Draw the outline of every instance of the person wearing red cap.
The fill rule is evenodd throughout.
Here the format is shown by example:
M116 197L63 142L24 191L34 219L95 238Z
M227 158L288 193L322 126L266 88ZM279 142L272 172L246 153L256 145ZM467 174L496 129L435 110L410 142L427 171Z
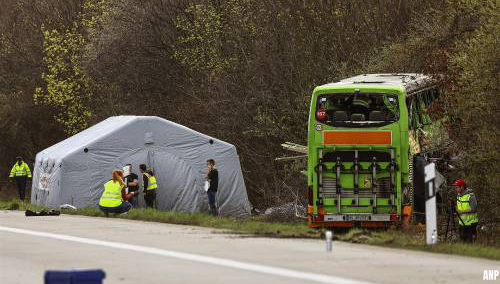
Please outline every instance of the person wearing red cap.
M474 238L477 234L476 228L478 223L477 202L476 198L472 190L467 188L464 179L457 179L453 184L454 187L457 194L457 203L456 210L460 217L459 219L460 231L460 237L463 242L467 242L472 243Z

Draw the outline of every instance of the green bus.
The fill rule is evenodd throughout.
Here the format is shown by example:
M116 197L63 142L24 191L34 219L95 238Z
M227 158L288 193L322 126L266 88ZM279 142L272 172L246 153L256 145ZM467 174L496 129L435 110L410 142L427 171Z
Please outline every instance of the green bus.
M438 95L438 80L422 74L367 74L316 87L312 94L308 125L308 167L307 171L308 197L308 223L310 227L386 227L402 220L403 212L413 211L415 194L412 179L412 166L413 156L418 155L425 140L425 129L430 123L430 119L425 110Z

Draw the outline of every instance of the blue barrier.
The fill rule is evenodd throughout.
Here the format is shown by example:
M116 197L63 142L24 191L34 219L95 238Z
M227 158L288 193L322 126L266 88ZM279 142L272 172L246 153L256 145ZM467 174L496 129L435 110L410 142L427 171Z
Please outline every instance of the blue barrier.
M45 272L44 279L44 284L102 284L105 277L105 272L100 269L93 269L91 270L49 270Z

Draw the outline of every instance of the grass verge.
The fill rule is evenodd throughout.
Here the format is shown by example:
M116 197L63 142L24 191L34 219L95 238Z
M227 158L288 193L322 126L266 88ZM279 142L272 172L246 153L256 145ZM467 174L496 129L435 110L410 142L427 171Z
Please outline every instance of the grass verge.
M229 217L216 217L203 213L176 212L174 211L160 211L152 209L140 209L131 209L126 215L119 215L114 218L138 220L165 223L206 227L229 230L233 233L263 236L287 238L319 238L322 232L307 227L305 222L293 223L282 223L268 222L264 220L263 216L254 216L241 219ZM34 211L49 210L49 209L16 200L0 200L0 210L19 210L23 211L28 209ZM76 210L66 209L60 210L63 214L91 216L96 217L98 216L103 217L104 215L98 208L82 208Z
M269 237L290 238L322 238L325 230L312 229L306 226L305 222L290 223L268 222L264 216L256 216L240 219L228 217L215 217L202 213L196 213L165 211L159 211L152 209L132 209L125 215L120 215L113 218L138 220L174 224L198 226L228 230L232 233ZM343 234L335 234L335 239L346 242L357 243L396 248L469 256L496 260L500 260L500 246L487 246L479 244L471 244L443 242L430 246L425 244L425 235L420 228L414 228L408 229L366 230L355 228ZM29 209L34 211L49 210L42 207L24 203L18 200L0 200L0 210L19 210L23 211ZM101 217L105 215L97 208L83 208L75 210L61 210L63 214L78 215Z
M496 246L483 245L478 243L470 244L458 242L439 242L434 245L427 245L425 241L425 228L423 227L414 227L406 229L389 229L384 231L364 230L356 228L351 230L345 234L339 236L338 239L345 242L360 243L395 248L402 248L406 249L430 252L452 254L473 257L483 258L496 260L500 260L500 247Z

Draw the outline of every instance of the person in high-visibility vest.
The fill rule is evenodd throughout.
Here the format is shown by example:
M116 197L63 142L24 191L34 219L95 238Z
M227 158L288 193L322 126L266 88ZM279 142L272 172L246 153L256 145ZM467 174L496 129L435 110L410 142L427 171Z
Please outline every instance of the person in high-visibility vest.
M15 164L14 164L12 168L9 176L12 181L13 178L16 182L17 187L19 196L20 199L24 201L25 199L25 194L26 184L27 178L32 178L31 172L29 166L23 161L22 157L19 156L15 159L17 160Z
M477 201L475 196L471 189L467 189L464 178L454 181L453 185L457 194L457 201L456 210L459 216L460 236L462 241L471 243L477 234L477 225L479 221L478 217L477 208Z
M154 205L156 197L156 192L158 187L156 178L153 171L149 170L147 170L147 166L145 164L141 164L139 167L141 172L143 175L143 188L144 198L147 207L153 208L155 207Z
M104 190L99 202L99 206L100 210L104 212L107 218L109 213L113 213L120 214L127 212L133 207L127 200L134 196L137 192L126 193L125 188L126 186L123 180L123 172L120 170L114 170L112 173L112 179L104 184Z

